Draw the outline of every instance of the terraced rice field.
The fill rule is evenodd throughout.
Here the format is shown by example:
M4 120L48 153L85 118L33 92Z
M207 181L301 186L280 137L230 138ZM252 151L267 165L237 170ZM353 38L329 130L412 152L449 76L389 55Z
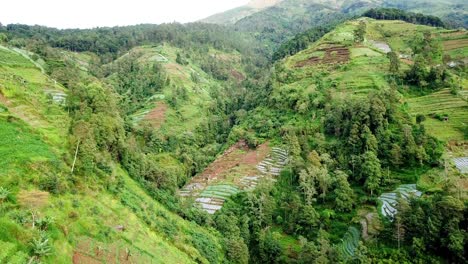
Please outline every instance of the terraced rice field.
M386 217L392 219L397 212L398 199L400 197L406 200L413 196L415 197L419 197L423 194L416 189L416 184L404 184L406 185L401 185L396 189L392 192L387 193L383 193L378 199L382 204L380 209L382 214Z
M454 162L457 169L463 174L468 173L468 157L463 157L459 158L454 158L453 161Z
M464 90L458 95L452 94L449 89L444 89L442 90L425 96L413 98L407 100L410 114L415 117L418 114L424 114L427 118L424 124L428 132L439 139L444 141L459 140L463 140L464 136L460 129L468 122L467 115L468 117L468 103L464 97L468 90ZM443 121L430 117L436 114L448 115L448 120Z
M339 247L339 249L343 254L345 256L348 258L353 258L355 254L357 247L358 249L360 238L360 232L356 227L352 226L351 226L345 234Z
M255 150L248 149L245 142L241 141L230 148L200 174L192 178L191 182L179 191L179 195L183 197L190 197L195 199L195 204L209 213L214 214L217 210L221 209L225 201L230 197L242 191L248 191L254 189L261 179L269 179L274 180L275 176L279 175L281 171L288 162L288 152L282 148L277 147L269 148L267 144L262 144Z

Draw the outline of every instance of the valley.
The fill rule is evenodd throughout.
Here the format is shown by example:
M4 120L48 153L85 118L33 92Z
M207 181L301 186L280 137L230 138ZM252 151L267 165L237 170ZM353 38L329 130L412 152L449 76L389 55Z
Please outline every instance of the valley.
M468 104L466 4L457 0L438 1L282 1L257 1L195 23L127 26L89 29L62 29L16 24L0 25L0 263L423 263L465 263L467 239L468 163Z

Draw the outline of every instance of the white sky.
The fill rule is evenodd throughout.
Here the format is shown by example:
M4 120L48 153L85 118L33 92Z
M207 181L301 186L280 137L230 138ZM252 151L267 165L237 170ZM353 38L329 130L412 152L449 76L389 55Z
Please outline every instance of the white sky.
M131 25L145 23L151 23L156 24L175 21L184 23L198 20L219 12L246 4L249 0L2 0L0 6L0 20L1 24L19 23L33 25L37 24L47 26L61 28L88 28L100 26L112 26Z

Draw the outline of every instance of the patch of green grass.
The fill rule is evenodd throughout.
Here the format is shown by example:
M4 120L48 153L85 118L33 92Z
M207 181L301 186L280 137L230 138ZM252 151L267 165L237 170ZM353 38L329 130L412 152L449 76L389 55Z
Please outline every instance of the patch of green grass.
M28 176L33 172L29 165L37 163L49 162L58 159L51 149L41 138L38 134L34 132L22 121L9 118L5 116L0 116L0 182L7 181L7 179L12 180L17 177L20 179Z
M382 54L373 50L369 48L361 47L357 48L352 48L351 51L351 57L353 58L361 56L370 57L375 57L382 56Z
M4 47L0 46L0 64L3 65L13 67L33 68L35 67L34 65L31 61L15 52L8 49Z

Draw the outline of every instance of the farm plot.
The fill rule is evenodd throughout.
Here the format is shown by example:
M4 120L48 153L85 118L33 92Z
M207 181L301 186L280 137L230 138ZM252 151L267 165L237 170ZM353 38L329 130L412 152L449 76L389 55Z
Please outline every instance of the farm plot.
M211 214L222 208L222 206L227 199L238 192L251 190L255 188L261 179L272 179L279 174L288 161L288 152L282 148L274 147L270 149L267 143L261 145L254 150L249 149L244 141L240 141L227 150L216 160L211 164L200 174L196 176L184 187L179 191L179 195L183 197L190 197L195 199L195 206L198 206Z
M463 126L467 121L468 111L468 102L462 98L464 93L466 92L466 89L459 93L461 95L453 95L448 88L443 90L424 96L408 99L407 102L409 107L409 111L412 116L416 116L418 114L422 114L428 117L424 123L427 130L430 134L441 140L447 141L454 140L463 140L464 136L461 130Z
M343 254L345 256L348 258L353 258L359 245L360 237L360 232L356 227L352 226L350 226L348 230L345 234L342 240L342 242L339 246L339 249Z
M391 219L392 219L397 212L398 199L401 197L407 201L410 197L419 197L423 194L416 189L416 184L404 184L406 185L401 185L396 189L392 192L384 193L377 199L382 203L381 208L381 214Z
M468 157L462 157L460 158L454 158L453 161L457 169L463 174L468 173Z
M276 147L275 146L272 150L271 154L264 160L259 164L256 166L259 171L264 174L270 174L275 176L279 175L281 171L288 162L289 161L288 156L288 152L284 149Z
M350 57L350 52L348 48L344 46L338 45L321 45L314 51L319 52L323 52L323 56L312 55L311 57L305 60L296 63L295 67L298 68L310 65L323 64L339 64L348 62Z
M65 105L67 97L67 93L66 95L63 91L49 89L44 92L51 98L54 103L61 105Z

